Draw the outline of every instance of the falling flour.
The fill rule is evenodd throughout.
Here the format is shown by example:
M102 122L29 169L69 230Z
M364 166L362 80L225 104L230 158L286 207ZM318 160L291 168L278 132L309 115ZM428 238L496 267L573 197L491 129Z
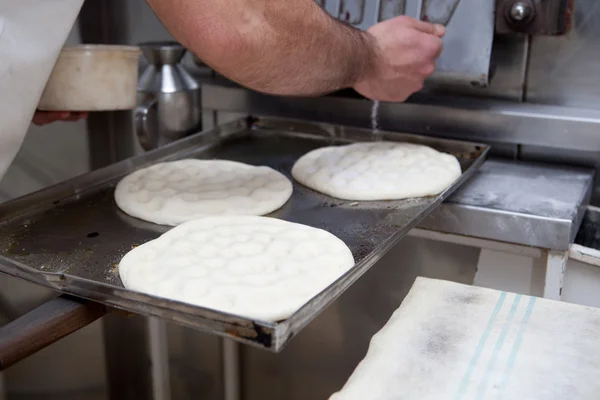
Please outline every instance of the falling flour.
M371 127L374 133L378 133L378 111L380 103L379 101L375 100L372 105L371 112Z

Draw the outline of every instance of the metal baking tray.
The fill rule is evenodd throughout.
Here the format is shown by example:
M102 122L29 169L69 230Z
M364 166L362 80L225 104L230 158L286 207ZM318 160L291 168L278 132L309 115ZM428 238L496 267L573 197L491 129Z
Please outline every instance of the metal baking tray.
M4 204L0 205L0 271L53 288L61 292L86 298L135 313L157 317L274 351L280 351L289 340L330 304L371 267L414 226L471 176L486 156L489 146L408 134L383 132L302 121L273 118L250 117L211 130L202 132L143 155L126 160ZM286 320L275 323L257 321L131 291L123 287L117 271L119 260L135 246L156 238L170 228L131 218L119 210L113 199L114 187L123 176L139 168L161 161L193 157L229 159L257 165L268 165L289 177L293 163L306 152L322 146L379 139L420 143L458 156L464 174L440 196L398 201L355 202L338 200L315 192L294 181L294 192L289 202L271 216L324 229L341 238L352 250L356 263L353 268Z

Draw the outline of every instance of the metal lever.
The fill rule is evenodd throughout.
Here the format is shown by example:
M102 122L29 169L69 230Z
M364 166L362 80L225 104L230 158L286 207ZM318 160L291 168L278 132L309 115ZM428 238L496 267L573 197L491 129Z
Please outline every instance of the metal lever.
M420 20L447 26L451 20L461 0L422 0Z

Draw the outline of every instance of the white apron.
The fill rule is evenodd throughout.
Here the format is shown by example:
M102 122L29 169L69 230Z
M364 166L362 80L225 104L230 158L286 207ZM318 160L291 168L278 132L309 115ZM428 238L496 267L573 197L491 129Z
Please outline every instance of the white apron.
M44 88L63 45L76 19L84 0L0 0L0 181L16 155L22 143Z

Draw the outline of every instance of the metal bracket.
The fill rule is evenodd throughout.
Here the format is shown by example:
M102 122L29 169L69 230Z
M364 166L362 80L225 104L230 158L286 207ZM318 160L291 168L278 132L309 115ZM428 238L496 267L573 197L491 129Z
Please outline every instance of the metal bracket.
M563 35L569 32L572 26L572 19L575 0L497 0L496 7L496 34L522 34L540 36L554 36Z

